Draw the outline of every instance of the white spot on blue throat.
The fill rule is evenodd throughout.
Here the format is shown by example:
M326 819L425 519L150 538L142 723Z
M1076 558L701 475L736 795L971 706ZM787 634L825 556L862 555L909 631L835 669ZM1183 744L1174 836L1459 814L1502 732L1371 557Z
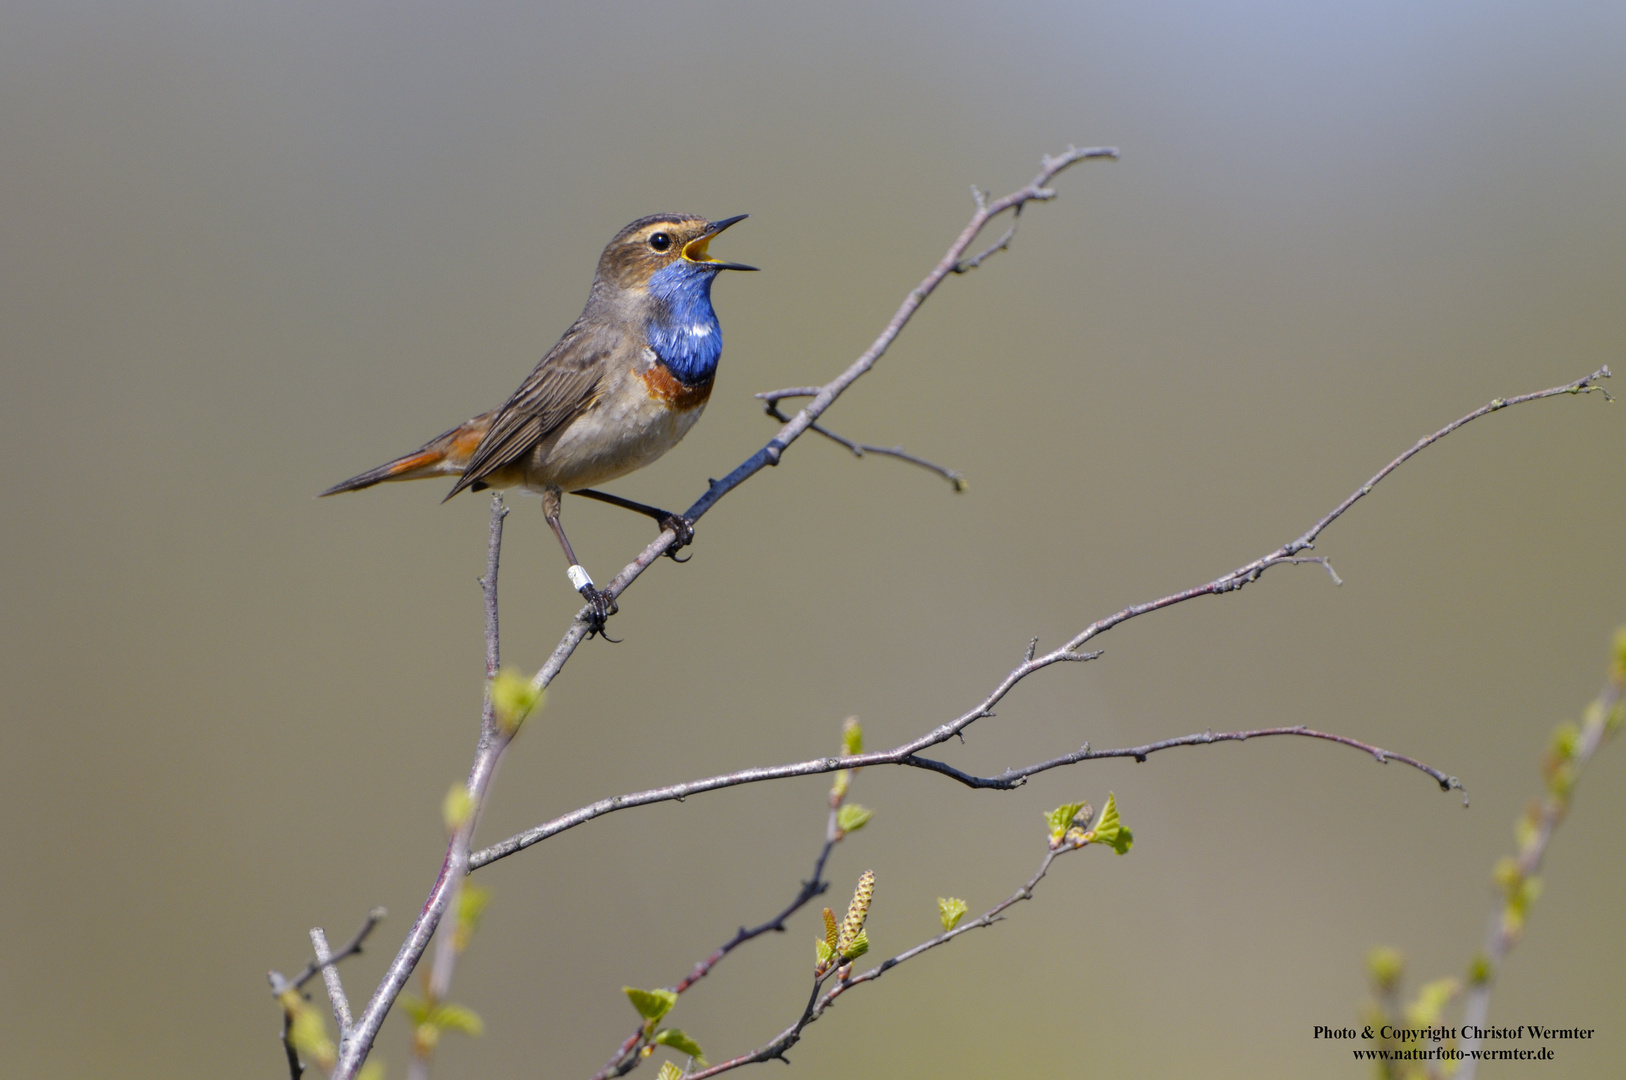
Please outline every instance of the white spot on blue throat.
M688 385L705 382L714 375L722 349L720 327L710 301L710 287L719 269L678 260L653 275L647 288L654 310L647 332L647 343L677 379Z

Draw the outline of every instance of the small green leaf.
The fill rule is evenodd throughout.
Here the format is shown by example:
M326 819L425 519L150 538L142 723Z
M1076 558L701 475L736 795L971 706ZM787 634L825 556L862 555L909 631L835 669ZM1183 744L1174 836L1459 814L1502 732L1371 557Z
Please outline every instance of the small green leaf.
M854 960L868 952L870 947L866 931L860 930L843 952L843 958L848 961Z
M639 1014L646 1019L658 1021L676 1005L677 994L668 989L645 990L624 986L623 991Z
M1059 841L1072 823L1075 816L1087 804L1083 803L1070 803L1059 806L1045 815L1051 841Z
M863 731L857 717L848 717L844 723L842 740L843 756L855 756L862 753L863 741Z
M1438 1023L1445 1006L1461 991L1462 983L1454 977L1446 977L1426 984L1419 990L1416 1000L1406 1009L1406 1019L1409 1025L1417 1027L1430 1027Z
M1378 946L1367 951L1366 962L1368 976L1379 991L1386 993L1391 991L1397 986L1404 971L1404 958L1402 953L1392 947Z
M529 714L543 702L544 692L534 687L529 679L517 671L504 667L489 683L489 692L495 718L503 732L510 735L514 734Z
M656 1076L656 1080L682 1080L684 1074L682 1069L670 1061L664 1061Z
M319 1061L333 1061L336 1050L327 1034L323 1018L315 1008L306 1007L297 1010L292 1014L288 1029L288 1040L293 1046Z
M483 1032L483 1022L475 1012L467 1007L450 1003L444 1003L432 1010L427 1021L440 1029L458 1031L470 1036L480 1036Z
M1102 844L1110 847L1119 855L1127 853L1132 846L1133 838L1131 831L1122 825L1115 801L1115 794L1109 792L1108 799L1094 828L1086 836L1090 842Z
M460 889L456 903L452 930L456 951L461 954L468 946L491 896L490 889L465 880Z
M816 951L816 958L818 966L823 967L828 964L834 953L833 949L825 940L819 939L815 941Z
M873 817L873 811L854 803L841 806L837 812L837 825L839 830L844 833L850 833L862 828Z
M464 783L455 783L449 790L442 804L443 819L447 832L453 832L467 822L474 809L475 800Z
M704 1068L705 1062L703 1050L696 1042L679 1029L669 1028L656 1032L652 1042L667 1046L695 1059Z
M1503 855L1496 863L1493 868L1493 880L1505 893L1512 895L1517 892L1523 877L1518 861L1513 856Z
M459 922L476 925L489 902L491 893L489 888L465 880L461 888L458 899L456 916Z
M431 1010L427 1002L413 994L403 993L397 999L400 1006L415 1025L423 1024L428 1017Z
M1579 747L1581 740L1580 728L1573 722L1567 721L1556 726L1551 736L1550 751L1561 760L1567 760L1573 757Z
M968 910L966 902L958 898L941 898L937 899L940 921L945 932L952 930Z
M842 756L853 756L861 753L863 740L862 729L856 717L848 717L844 725L842 735ZM832 804L839 804L845 797L849 789L853 773L857 770L840 769L835 773L831 793Z

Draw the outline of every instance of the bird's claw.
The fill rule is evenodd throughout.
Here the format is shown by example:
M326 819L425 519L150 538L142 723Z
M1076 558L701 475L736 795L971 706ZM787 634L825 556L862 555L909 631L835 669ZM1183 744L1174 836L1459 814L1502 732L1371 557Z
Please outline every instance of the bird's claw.
M613 597L589 584L578 590L588 605L584 620L587 627L587 637L602 636L607 642L618 643L625 639L614 639L609 637L605 629L607 619L618 612L618 605Z
M676 554L683 548L692 543L694 536L694 522L689 518L676 514L669 514L658 521L663 531L669 530L674 532L676 538L662 554L678 563L688 562L691 556L679 559Z

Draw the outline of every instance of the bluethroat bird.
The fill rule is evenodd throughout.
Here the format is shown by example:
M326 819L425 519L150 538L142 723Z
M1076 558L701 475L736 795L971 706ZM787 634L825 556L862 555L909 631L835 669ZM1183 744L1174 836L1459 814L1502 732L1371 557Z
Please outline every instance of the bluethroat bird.
M712 221L690 215L661 214L638 219L619 231L604 250L583 312L505 403L434 438L418 450L330 487L323 496L370 487L381 482L457 475L446 500L465 490L516 487L541 494L544 513L569 562L568 579L589 604L589 630L599 633L616 609L613 599L598 591L576 556L560 522L561 493L573 492L647 515L678 534L669 556L693 539L693 523L678 515L592 489L651 463L675 445L697 421L709 396L722 347L719 324L709 294L719 271L757 268L719 260L708 254L709 241L747 215Z

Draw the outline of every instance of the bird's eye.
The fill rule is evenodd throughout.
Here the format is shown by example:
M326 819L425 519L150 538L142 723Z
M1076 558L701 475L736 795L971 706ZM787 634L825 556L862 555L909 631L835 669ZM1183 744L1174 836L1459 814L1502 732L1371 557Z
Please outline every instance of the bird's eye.
M666 251L672 244L672 239L669 234L662 232L658 232L649 237L649 243L652 248L657 251Z

